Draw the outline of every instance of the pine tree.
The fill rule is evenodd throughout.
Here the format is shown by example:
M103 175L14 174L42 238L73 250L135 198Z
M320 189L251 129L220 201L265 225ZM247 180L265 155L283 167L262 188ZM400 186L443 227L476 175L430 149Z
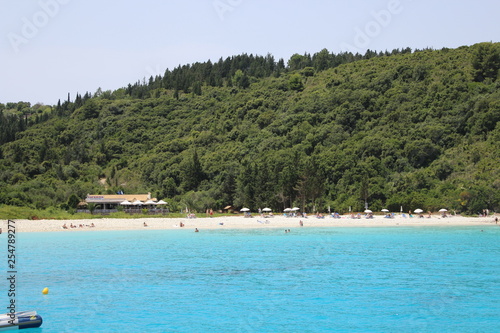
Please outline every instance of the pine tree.
M187 191L196 190L205 177L201 164L199 160L198 155L196 150L194 150L191 160L185 163L183 173L183 188Z

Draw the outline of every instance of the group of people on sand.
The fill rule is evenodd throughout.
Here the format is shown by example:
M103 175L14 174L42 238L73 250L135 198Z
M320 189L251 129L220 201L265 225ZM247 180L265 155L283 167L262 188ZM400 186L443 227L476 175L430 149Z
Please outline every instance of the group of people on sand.
M303 212L293 212L291 213L283 213L283 216L289 218L289 217L293 217L308 218L307 213Z
M94 223L92 222L90 225L86 225L80 224L78 226L73 224L74 223L70 223L70 224L69 228L65 222L62 227L63 229L67 229L82 228L87 227L91 228L95 227Z

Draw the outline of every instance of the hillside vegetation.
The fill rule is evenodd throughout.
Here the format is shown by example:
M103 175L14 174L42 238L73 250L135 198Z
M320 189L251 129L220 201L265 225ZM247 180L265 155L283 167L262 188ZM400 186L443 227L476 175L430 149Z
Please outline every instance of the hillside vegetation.
M382 53L368 52L364 56L348 54L334 55L325 50L312 55L293 55L285 66L283 59L275 62L273 57L236 56L213 64L209 62L179 67L160 76L116 90L86 94L53 106L1 104L0 204L38 208L59 207L71 209L89 193L152 193L155 197L168 201L172 210L188 207L195 210L220 209L228 205L254 209L268 207L278 210L291 206L303 207L307 212L332 210L342 212L364 210L365 201L374 212L384 208L395 211L419 208L434 211L443 207L472 215L485 209L498 210L500 206L500 83L497 79L500 66L500 44L482 43L454 49L412 51L408 49Z

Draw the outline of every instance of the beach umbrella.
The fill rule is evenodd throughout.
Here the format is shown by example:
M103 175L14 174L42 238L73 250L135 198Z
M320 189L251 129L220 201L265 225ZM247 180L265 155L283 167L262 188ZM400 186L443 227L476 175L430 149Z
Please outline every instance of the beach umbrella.
M367 209L363 212L368 213L372 213L372 211L368 209Z
M139 200L134 200L136 201L132 202L132 205L142 205L143 203Z
M153 201L150 199L148 200L143 204L148 205L156 205L157 203Z
M132 203L127 200L126 200L122 202L121 201L120 205L132 205Z
M243 212L247 212L251 210L248 208L243 208L239 211Z
M163 200L161 200L159 201L155 204L160 205L165 205L168 203Z
M269 208L265 208L261 210L264 212L270 212L273 210Z
M443 209L445 208L441 209L440 208L439 212L447 212L447 209Z
M297 211L301 209L297 207L294 207L290 210L295 211Z
M380 211L385 212L389 212L389 210L387 209L383 209Z
M289 212L293 210L290 208L286 208L282 211L287 212Z
M414 212L419 214L423 212L423 210L421 209L415 209Z

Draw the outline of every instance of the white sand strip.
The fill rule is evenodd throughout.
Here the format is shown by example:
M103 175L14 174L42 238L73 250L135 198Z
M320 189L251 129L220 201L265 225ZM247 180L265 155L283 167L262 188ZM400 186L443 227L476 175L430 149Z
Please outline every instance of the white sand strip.
M429 218L408 218L396 217L392 219L387 219L377 215L372 219L352 219L345 216L339 219L328 217L321 219L311 216L307 218L276 216L272 218L265 218L258 216L251 218L245 218L241 216L233 216L229 217L203 218L190 219L186 218L152 218L122 219L112 219L108 218L79 220L15 220L16 232L51 232L55 231L70 232L105 230L133 230L156 229L181 229L180 224L184 224L183 229L224 229L267 228L299 228L301 220L304 227L384 227L407 226L478 226L495 225L495 217L467 217L455 216L444 218L436 216ZM7 233L7 219L0 222L3 233ZM71 229L71 225L77 227ZM62 228L65 224L67 229ZM91 227L92 222L95 227Z

